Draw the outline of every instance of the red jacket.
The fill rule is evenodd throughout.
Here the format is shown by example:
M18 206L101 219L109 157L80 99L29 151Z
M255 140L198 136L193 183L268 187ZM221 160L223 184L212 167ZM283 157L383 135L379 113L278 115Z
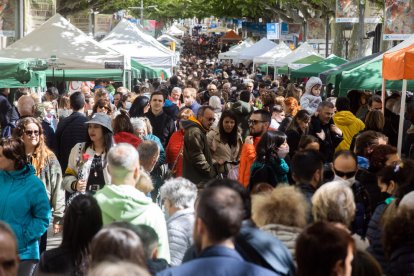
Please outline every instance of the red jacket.
M169 165L169 166L173 171L175 177L179 177L182 176L182 166L183 156L184 134L184 130L179 130L175 132L174 132L170 138L169 142L166 148L166 160ZM176 165L175 168L172 168L172 167L176 161Z
M141 139L133 134L126 132L120 132L116 134L113 137L116 144L122 143L126 143L130 144L136 148L137 149L139 145L142 141Z

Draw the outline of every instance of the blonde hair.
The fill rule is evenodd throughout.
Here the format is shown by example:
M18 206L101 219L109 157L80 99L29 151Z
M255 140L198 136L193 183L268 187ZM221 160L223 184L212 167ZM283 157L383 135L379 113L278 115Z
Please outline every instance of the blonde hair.
M292 186L278 185L271 193L254 195L252 198L252 217L257 226L261 227L270 224L279 224L287 226L298 227L302 228L306 226L306 218L309 210L304 195L296 188Z
M146 194L152 191L154 188L153 182L149 174L146 173L142 167L140 169L140 174L137 182L136 183L135 188L144 193L145 194Z
M332 181L321 186L315 193L312 198L312 214L315 222L319 221L338 222L343 224L348 227L354 219L356 207L355 205L353 193L350 187L342 182L336 181Z

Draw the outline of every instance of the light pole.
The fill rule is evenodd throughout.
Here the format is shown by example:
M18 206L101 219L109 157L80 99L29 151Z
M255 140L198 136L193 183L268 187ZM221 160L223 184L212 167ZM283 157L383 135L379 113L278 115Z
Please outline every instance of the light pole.
M345 59L348 60L349 47L349 43L352 33L352 24L346 24L343 28L343 37L345 41Z
M143 0L141 0L141 6L139 7L128 7L128 9L135 10L140 10L140 19L141 25L144 23L142 23L144 19L144 10L146 9L150 9L150 8L154 9L158 11L157 6L158 5L152 5L145 8L144 5Z

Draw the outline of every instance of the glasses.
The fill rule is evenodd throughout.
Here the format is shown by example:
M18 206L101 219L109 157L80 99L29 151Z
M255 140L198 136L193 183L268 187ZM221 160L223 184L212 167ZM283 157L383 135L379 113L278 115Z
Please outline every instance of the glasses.
M30 136L34 134L36 136L40 135L39 134L39 131L37 130L27 130L23 132L28 136Z
M354 176L355 176L355 175L357 171L345 172L344 172L334 169L335 174L340 177L342 178L345 177L350 178Z
M217 119L214 118L206 118L209 122L213 122Z
M108 110L110 109L106 106L99 106L98 108Z
M248 125L255 125L259 123L263 123L265 121L255 120L248 120Z

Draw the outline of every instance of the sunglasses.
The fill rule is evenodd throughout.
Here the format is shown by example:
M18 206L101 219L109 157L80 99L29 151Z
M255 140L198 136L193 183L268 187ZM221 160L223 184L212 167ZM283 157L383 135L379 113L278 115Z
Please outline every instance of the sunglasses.
M265 121L255 120L248 120L248 125L255 125L259 123L263 123Z
M335 174L340 177L342 178L345 177L350 178L354 176L355 176L355 175L357 171L345 172L344 172L334 169Z
M217 119L213 118L208 118L207 120L210 122L213 122Z
M34 134L36 136L40 135L39 134L39 131L37 130L27 130L23 132L28 136L30 136Z
M98 108L108 110L110 109L106 106L99 106Z

